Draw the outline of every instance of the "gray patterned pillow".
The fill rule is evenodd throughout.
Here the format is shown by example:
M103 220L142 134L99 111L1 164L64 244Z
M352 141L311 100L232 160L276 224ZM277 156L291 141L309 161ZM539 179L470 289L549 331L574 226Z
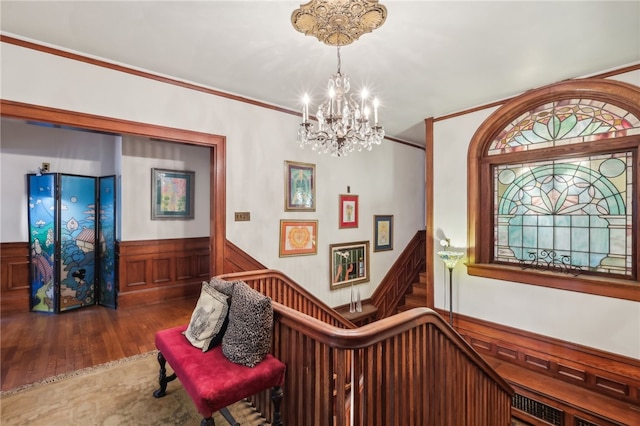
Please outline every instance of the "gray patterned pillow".
M227 296L216 290L206 282L203 282L201 293L195 308L192 314L190 322L184 334L191 344L205 352L210 349L212 340L220 333L228 312Z
M222 340L222 352L232 362L250 367L254 366L264 359L271 349L271 344L273 321L273 309L270 298L249 287L246 283L239 281L234 283L229 312L229 323Z
M224 294L231 299L235 283L241 281L228 281L222 280L214 277L210 280L209 284L218 291Z

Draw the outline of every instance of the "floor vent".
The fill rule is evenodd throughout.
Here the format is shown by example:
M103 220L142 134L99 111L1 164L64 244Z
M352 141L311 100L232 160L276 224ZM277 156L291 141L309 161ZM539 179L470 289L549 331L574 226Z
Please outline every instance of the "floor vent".
M517 409L522 411L555 426L563 426L563 412L555 408L540 402L516 393L513 397L512 406ZM585 426L589 426L586 423Z

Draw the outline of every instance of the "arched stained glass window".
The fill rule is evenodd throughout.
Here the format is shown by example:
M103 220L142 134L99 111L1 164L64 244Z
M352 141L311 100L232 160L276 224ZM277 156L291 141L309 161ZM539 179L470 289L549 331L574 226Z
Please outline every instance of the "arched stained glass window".
M640 301L640 261L638 251L640 236L639 190L640 172L640 87L610 80L587 79L566 81L528 92L506 103L489 117L477 130L469 146L469 244L467 270L469 274Z
M599 101L584 99L573 99L548 103L525 113L509 124L493 141L488 150L488 155L495 155L504 153L546 148L561 145L588 142L617 137L640 134L640 120L632 114L614 105Z

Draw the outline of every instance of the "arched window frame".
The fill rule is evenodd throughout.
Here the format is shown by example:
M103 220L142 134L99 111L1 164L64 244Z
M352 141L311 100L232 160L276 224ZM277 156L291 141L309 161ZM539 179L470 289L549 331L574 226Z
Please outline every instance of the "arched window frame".
M505 127L523 114L537 107L552 102L573 99L591 99L613 104L640 118L640 87L612 80L598 79L564 81L530 91L507 102L484 121L474 135L469 146L468 157L468 274L478 276L636 301L640 301L640 256L638 252L640 237L640 217L638 197L640 193L640 135L626 136L608 139L606 145L586 143L490 156L487 151L492 142ZM526 269L516 266L492 263L493 243L493 220L494 196L492 166L513 161L531 161L540 157L542 149L546 158L562 158L568 154L579 155L614 152L624 149L634 151L632 213L633 219L633 279L627 279L585 275L576 276L558 272Z

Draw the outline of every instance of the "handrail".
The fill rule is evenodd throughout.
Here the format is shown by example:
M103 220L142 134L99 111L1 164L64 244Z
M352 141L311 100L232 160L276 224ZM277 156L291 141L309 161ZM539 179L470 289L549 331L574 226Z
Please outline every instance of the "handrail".
M319 341L335 348L356 350L370 346L407 331L421 324L432 324L462 352L477 364L480 369L499 384L505 392L513 392L512 387L456 332L448 324L439 314L430 308L418 307L399 313L354 329L342 329L334 327L307 315L303 315L292 309L274 302L274 309L284 317L298 324L302 329L306 329L308 333Z
M509 425L513 390L435 311L427 308L417 308L356 328L346 326L339 315L281 273L273 270L258 271L221 275L221 279L243 280L257 290L272 297L274 312L274 327L271 352L287 365L284 389L285 397L282 414L283 423L296 425L375 426L403 424L416 426L467 425L486 426ZM269 418L272 414L269 392L262 392L252 398L252 403Z
M229 281L240 280L245 282L254 289L270 297L273 301L289 307L312 317L317 318L335 326L346 328L357 328L354 324L280 271L271 269L264 269L260 270L229 273L217 276L217 278Z

